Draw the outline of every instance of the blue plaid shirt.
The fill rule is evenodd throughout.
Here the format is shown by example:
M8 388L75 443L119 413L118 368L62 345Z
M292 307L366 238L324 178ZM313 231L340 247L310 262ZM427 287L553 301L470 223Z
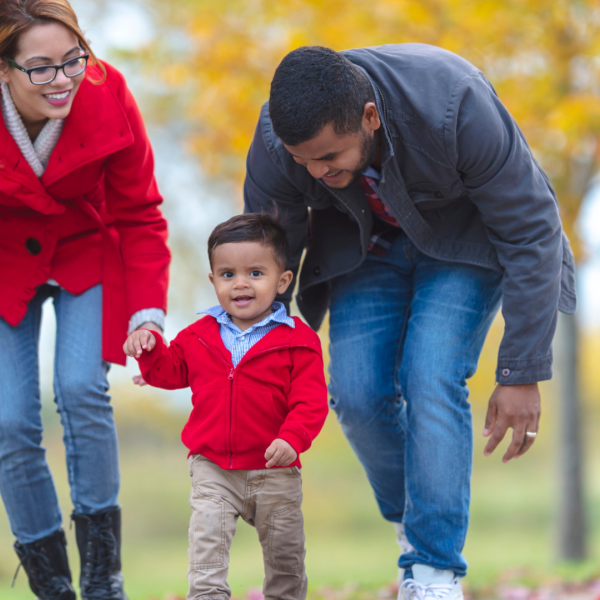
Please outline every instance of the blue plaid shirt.
M230 351L234 367L236 367L248 350L267 334L270 331L281 324L285 324L295 329L295 323L293 319L289 317L283 304L275 301L272 305L273 312L262 320L243 331L231 321L230 316L219 304L197 314L207 314L214 317L220 325L220 334L225 347Z

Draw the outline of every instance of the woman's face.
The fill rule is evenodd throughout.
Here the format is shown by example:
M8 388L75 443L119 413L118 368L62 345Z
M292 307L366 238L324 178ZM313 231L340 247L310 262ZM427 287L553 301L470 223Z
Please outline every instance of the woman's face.
M0 66L0 79L9 84L12 97L16 107L26 125L50 119L63 119L68 116L76 93L86 73L71 78L66 77L62 69L58 71L55 79L50 83L39 85L32 84L27 74L1 61ZM13 59L20 67L27 68L49 65L59 65L82 54L77 37L66 27L58 23L36 24L20 36L17 55Z

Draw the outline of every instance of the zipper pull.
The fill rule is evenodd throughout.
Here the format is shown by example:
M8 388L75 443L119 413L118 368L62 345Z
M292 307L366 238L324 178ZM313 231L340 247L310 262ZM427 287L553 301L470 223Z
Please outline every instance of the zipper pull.
M233 380L234 368L231 368L228 378L230 379L228 380Z

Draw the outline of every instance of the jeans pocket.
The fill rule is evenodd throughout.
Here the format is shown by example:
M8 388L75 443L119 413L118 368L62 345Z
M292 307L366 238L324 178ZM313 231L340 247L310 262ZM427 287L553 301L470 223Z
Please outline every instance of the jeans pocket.
M225 502L222 498L201 493L193 487L190 496L190 505L192 509L192 516L190 521L189 538L189 562L191 570L199 570L224 567L226 559L226 513Z
M209 460L202 455L200 454L196 454L188 457L188 465L190 473L190 477L193 477L193 473L194 465L196 462Z

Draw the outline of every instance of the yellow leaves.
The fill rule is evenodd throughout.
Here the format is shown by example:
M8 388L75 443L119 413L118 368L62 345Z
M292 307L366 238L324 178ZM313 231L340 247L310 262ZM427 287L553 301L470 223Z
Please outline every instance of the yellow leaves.
M176 63L169 66L163 70L162 77L166 84L170 87L179 87L185 84L189 77L189 71L188 67L180 63Z
M591 134L600 136L600 97L589 94L581 94L577 95L573 94L562 99L548 117L548 126L557 128L562 131L569 137L580 141Z
M581 150L581 140L600 137L600 8L595 0L370 0L230 0L224 3L205 0L175 0L164 4L165 22L183 29L193 42L190 53L181 55L179 63L163 71L167 83L189 90L188 112L194 122L193 147L210 174L242 181L245 157L262 103L268 98L269 84L276 66L286 53L299 46L315 44L341 49L390 43L419 42L435 44L465 56L488 75L502 99L524 131L538 157L547 164L561 200L571 213L575 201L570 189L570 165Z

